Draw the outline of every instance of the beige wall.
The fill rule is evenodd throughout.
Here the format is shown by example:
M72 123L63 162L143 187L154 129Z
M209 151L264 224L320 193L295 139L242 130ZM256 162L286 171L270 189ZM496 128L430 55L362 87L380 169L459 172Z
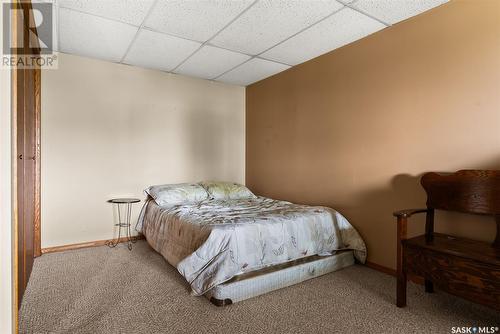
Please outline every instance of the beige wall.
M143 198L142 191L147 185L217 179L244 182L244 116L245 92L244 88L85 58L60 54L59 69L44 71L42 75L42 247L46 247L111 238L113 234L113 209L105 200L121 196L135 196ZM140 204L134 207L134 220L139 211Z
M426 171L453 171L466 168L483 168L500 169L500 0L463 1L457 0L255 84L247 87L246 96L246 181L248 186L258 194L304 203L332 206L344 214L360 232L368 244L369 261L395 268L396 233L392 210L425 206L425 195L419 184L419 176ZM495 231L493 220L485 219L472 223L468 216L455 223L456 215L441 215L437 217L437 230L484 240L493 240ZM412 232L423 231L423 221L420 217L413 226Z

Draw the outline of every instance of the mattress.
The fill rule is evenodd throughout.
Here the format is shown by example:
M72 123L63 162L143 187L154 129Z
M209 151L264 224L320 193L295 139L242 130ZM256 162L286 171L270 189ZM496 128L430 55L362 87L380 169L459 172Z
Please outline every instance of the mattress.
M218 306L222 306L234 303L264 294L279 289L286 287L317 277L336 271L354 264L355 260L352 251L342 251L330 256L314 256L305 258L280 265L271 267L237 276L225 283L219 285L208 291L205 295L212 303Z
M366 247L358 233L345 217L331 208L295 204L263 197L234 200L208 200L196 203L177 205L169 207L159 206L152 200L147 201L139 219L137 228L145 237L149 244L177 269L190 285L194 295L203 295L215 287L232 279L233 277L315 255L328 256L340 250L352 250L355 258L363 263L366 257Z

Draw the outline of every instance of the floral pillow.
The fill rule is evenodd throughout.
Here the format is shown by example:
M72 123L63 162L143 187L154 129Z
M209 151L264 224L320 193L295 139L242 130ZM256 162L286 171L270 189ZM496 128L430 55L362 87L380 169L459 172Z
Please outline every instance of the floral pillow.
M222 200L227 199L235 199L256 198L256 196L246 187L240 184L235 183L231 182L209 181L204 181L199 183L209 194L210 198Z
M207 192L201 185L193 183L183 183L179 184L154 185L144 190L146 194L152 197L159 206L167 206L199 202L210 198Z

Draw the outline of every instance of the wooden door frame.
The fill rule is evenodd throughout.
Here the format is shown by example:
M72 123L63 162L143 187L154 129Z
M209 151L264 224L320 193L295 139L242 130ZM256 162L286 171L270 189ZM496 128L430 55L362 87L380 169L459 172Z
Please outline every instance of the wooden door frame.
M34 217L34 253L35 257L41 256L41 69L37 67L34 72L35 106L35 189L35 193L34 204L35 208ZM17 76L16 69L13 69L13 79L12 84L13 92L13 96L17 97ZM28 11L32 11L31 0L14 0L13 2L19 3L22 7L26 6ZM17 37L18 34L16 21L17 19L16 15L13 15L13 23L12 27L13 35ZM17 167L17 144L13 151L13 167ZM17 123L13 121L13 135L15 140L17 134ZM14 103L14 118L18 111ZM17 182L17 172L14 176L13 182Z
M41 256L41 183L41 68L36 68L34 74L35 104L35 181L34 215L34 257Z
M19 244L18 235L19 230L18 191L18 175L17 171L18 163L18 156L17 137L18 133L17 122L17 116L20 111L17 104L19 94L24 94L24 91L19 92L18 88L20 68L14 67L11 71L11 99L12 103L11 110L12 166L12 213L13 235L13 285L12 298L13 310L12 314L13 318L13 327L16 334L19 330L19 323L18 319L20 306L18 301L19 283L19 279L18 270L19 266L18 257ZM33 241L34 257L41 256L41 68L34 69L33 83L35 94L35 172L34 190L35 192L34 201L34 239ZM11 15L11 38L18 39L20 35L18 28L19 17L17 13ZM13 3L28 11L32 11L32 5L30 0L12 0ZM33 20L33 15L29 17Z
M12 277L13 275L12 312L13 317L12 321L14 332L17 334L19 330L19 312L18 293L19 289L18 272L19 265L18 256L19 241L18 238L18 211L17 188L18 177L17 176L17 151L17 117L18 111L17 98L18 92L17 88L18 78L18 70L14 68L11 71L11 92L12 96L11 101L11 113L12 111L11 120L12 169L12 191L11 195L12 203L13 244L12 256L13 260ZM13 14L11 17L11 38L18 39L18 33L17 25L18 15Z

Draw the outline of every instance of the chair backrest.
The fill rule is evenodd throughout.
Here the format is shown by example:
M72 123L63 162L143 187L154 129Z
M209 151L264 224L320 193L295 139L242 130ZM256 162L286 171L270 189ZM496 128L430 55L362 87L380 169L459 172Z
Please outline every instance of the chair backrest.
M450 174L426 173L421 179L421 183L427 194L427 207L433 209L453 211L476 214L496 215L500 215L500 171L494 170L463 170Z

